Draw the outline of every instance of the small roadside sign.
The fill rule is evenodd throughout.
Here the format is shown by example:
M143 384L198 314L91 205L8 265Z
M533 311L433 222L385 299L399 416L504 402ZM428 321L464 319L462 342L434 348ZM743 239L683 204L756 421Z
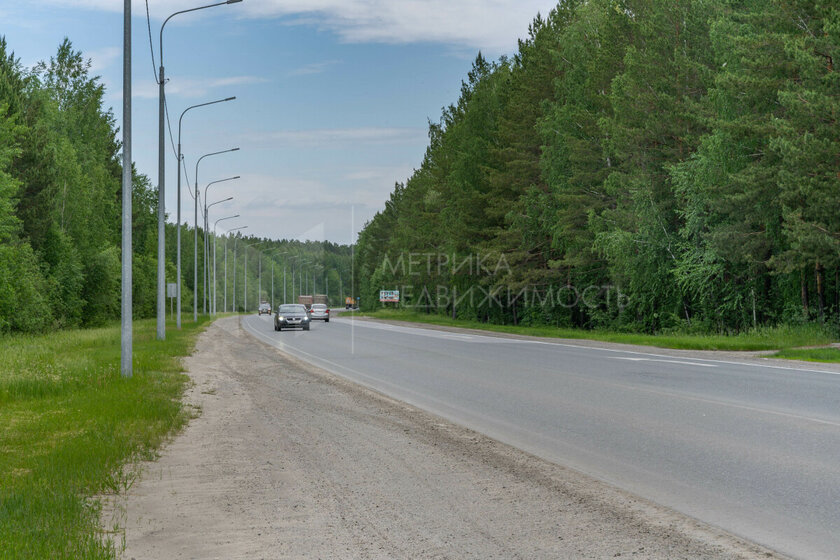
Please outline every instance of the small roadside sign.
M170 298L170 313L173 318L174 316L174 305L173 307L174 300L177 296L177 283L167 283L166 285L167 297Z
M380 294L379 299L380 302L390 302L397 303L400 301L399 296L399 290L380 290Z

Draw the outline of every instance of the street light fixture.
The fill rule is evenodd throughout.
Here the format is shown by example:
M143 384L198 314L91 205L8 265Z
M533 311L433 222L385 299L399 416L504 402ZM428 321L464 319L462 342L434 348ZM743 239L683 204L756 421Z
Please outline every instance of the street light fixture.
M207 296L206 292L207 282L207 270L209 263L209 259L207 254L208 248L208 241L207 236L209 227L208 220L207 192L210 186L219 183L239 179L240 176L233 176L221 180L213 181L207 184L204 191L204 212L203 216L204 228L204 251L203 255L204 267L203 271L204 279L204 288L205 290L203 298L203 313L207 313ZM196 202L198 199L198 191L196 188Z
M216 228L218 222L239 217L241 215L237 214L217 219L214 223L213 236L213 301L211 307L211 314L216 315L217 292L216 269L217 269L216 262L216 245L217 247Z
M271 259L271 306L274 310L274 267L275 263L274 259ZM277 253L277 251L281 251L282 247L271 250L265 253L266 256L271 255L275 253L280 255L289 253L288 251L284 251ZM285 277L284 280L285 283Z
M183 157L181 147L182 120L185 114L192 109L214 104L235 100L235 96L195 105L189 107L182 112L179 119L177 155L178 163L177 186L177 263L177 273L176 277L177 287L177 306L176 327L181 330L181 287L182 283L181 272L181 175L181 166L183 162Z
M240 149L236 146L235 148L209 153L202 156L197 160L195 168L195 185L194 208L195 216L194 257L194 321L197 321L198 273L197 263L198 245L198 218L199 196L198 177L199 165L201 161L206 157L237 151Z
M242 0L228 0L226 1L175 12L166 18L160 28L159 43L160 64L159 71L159 154L158 203L158 241L157 300L157 340L165 340L165 136L164 132L165 126L165 73L164 66L163 33L167 22L177 15L226 4L238 3ZM178 163L180 176L180 161Z
M209 228L208 220L209 210L214 205L229 201L233 199L233 196L219 200L205 207L204 217L205 229L205 233L204 254L205 258L203 275L204 283L204 312L206 315L209 299L207 295L209 277L209 244L207 240L207 232Z
M244 270L244 276L243 299L243 308L244 312L248 313L247 304L247 260L248 248L265 243L265 241L256 241L245 245Z
M225 239L225 265L224 296L224 301L223 312L227 312L227 250L226 248L228 239L231 232L248 228L247 225L228 230ZM233 277L234 279L233 286L234 308L235 306L235 291L236 269L236 243L238 240L238 236L235 241L234 258L234 273Z
M295 269L294 264L291 269L292 288L291 301L294 302L295 300ZM299 255L293 255L287 258L298 259L303 258ZM299 294L302 293L299 285ZM284 277L285 275L285 264L284 266ZM284 304L285 302L285 292L284 294ZM285 279L284 282L285 284Z

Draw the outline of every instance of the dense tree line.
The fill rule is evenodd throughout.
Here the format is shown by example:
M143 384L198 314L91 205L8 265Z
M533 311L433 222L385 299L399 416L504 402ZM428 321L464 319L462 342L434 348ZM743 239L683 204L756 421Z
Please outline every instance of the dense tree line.
M840 100L840 4L810 0L564 0L545 18L537 16L514 56L491 62L479 55L462 86L460 98L429 126L429 144L421 165L404 184L397 184L385 206L365 227L358 240L356 267L363 305L376 306L378 289L404 289L403 305L480 320L645 330L682 329L733 331L759 325L837 319L840 307Z
M65 39L53 58L30 69L24 68L0 36L0 333L41 331L52 328L94 326L118 318L120 309L121 149L114 115L103 103L105 91L97 76L90 75L90 63ZM259 299L270 299L268 276L260 276L260 263L269 270L272 259L278 271L288 261L290 276L292 263L309 261L311 278L319 275L315 288L330 281L331 295L338 300L342 276L350 279L350 247L329 244L247 238L228 242L228 290L232 292L234 278L238 278L239 309L243 309L245 280L244 249L252 260L248 269L249 309L255 309ZM156 311L157 231L157 194L148 177L135 171L133 190L133 310L136 318L153 317ZM182 243L183 309L191 317L193 297L193 228L188 228ZM175 282L175 225L167 224L166 281ZM220 237L216 253L218 310L222 311L224 247ZM199 307L203 311L204 283L199 276ZM236 270L233 266L234 245L240 243ZM201 242L199 258L203 273L204 253Z

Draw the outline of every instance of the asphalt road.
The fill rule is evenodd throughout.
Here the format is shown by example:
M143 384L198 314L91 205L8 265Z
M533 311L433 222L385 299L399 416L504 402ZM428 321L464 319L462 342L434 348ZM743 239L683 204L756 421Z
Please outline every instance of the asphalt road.
M646 353L537 340L527 340L427 329L334 317L329 324L314 323L311 331L274 332L270 317L244 316L242 326L257 338L323 368L546 459L569 466L728 531L797 558L837 558L840 547L840 372L763 363L702 359L667 353Z

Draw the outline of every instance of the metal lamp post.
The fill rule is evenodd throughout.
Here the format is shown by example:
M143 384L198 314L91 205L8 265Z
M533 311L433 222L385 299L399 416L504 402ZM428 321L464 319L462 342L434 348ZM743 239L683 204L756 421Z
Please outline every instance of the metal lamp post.
M233 176L221 180L213 181L207 184L204 190L204 213L203 217L204 221L204 239L203 268L204 284L203 307L203 313L207 313L207 305L208 301L206 289L207 289L208 275L207 271L209 264L209 257L207 253L209 247L207 238L209 226L208 219L207 192L210 186L219 183L241 178L239 176Z
M312 274L312 290L313 296L317 291L317 282L316 284L317 275L316 270L324 267L321 265L317 263L313 263L311 274Z
M123 41L123 95L122 136L123 140L122 161L122 174L121 259L121 376L128 378L133 376L133 343L132 268L133 259L132 250L132 158L131 154L132 142L132 109L131 98L132 94L131 51L131 0L124 0Z
M217 288L216 273L217 269L216 262L216 249L217 245L216 228L218 222L239 217L241 215L237 214L217 219L214 223L213 234L213 299L211 307L211 314L216 315L217 299Z
M299 295L303 295L304 286L303 279L304 279L303 270L304 265L310 264L310 261L300 261L298 264L298 277L299 283L298 285ZM308 273L307 276L307 283L306 290L308 293Z
M292 292L291 297L291 301L294 302L295 300L295 268L294 264L291 268ZM301 258L300 255L294 255L288 258L297 259ZM284 276L285 274L285 264L284 266ZM285 296L284 299L285 301Z
M247 252L250 247L263 243L258 241L245 245L244 270L244 276L243 299L243 309L246 314L248 310L247 307Z
M195 184L194 188L195 192L194 201L195 222L194 251L194 321L197 321L198 275L197 259L198 251L198 219L199 197L198 177L199 165L201 161L206 157L230 152L239 151L238 147L230 149L205 154L197 160L195 168Z
M224 303L223 312L227 312L227 249L226 249L229 236L231 232L248 228L248 225L228 230L228 235L225 236L225 267L224 296ZM234 250L234 260L233 289L234 307L235 305L235 291L236 269L236 241L238 241L238 236L235 241Z
M204 213L205 233L205 241L204 245L205 261L203 279L204 277L204 313L207 313L207 310L209 299L207 295L209 279L209 264L210 266L208 251L209 253L209 244L207 240L208 221L209 209L214 205L229 201L233 199L233 197L228 197L228 198L217 201L209 205L207 205Z
M235 307L235 303L236 273L236 264L237 252L238 236L235 240L234 249L234 271L233 294L233 311L237 310ZM243 226L243 228L247 228L249 226ZM247 251L247 245L246 248ZM246 262L247 265L247 259ZM246 273L247 275L247 270Z
M177 309L176 322L176 327L181 330L181 287L182 283L181 272L181 230L182 226L181 221L181 166L183 162L183 157L181 147L182 120L185 114L192 109L214 104L235 100L235 96L195 105L189 107L182 112L179 119L178 134L177 157L178 163L177 186L177 264L177 273L176 277L177 287L177 300L176 305Z
M159 85L159 148L158 152L159 162L158 195L158 259L157 282L157 340L165 340L165 202L165 74L164 65L163 34L166 23L176 15L182 14L226 4L241 2L243 0L226 0L226 1L175 12L166 18L160 28L159 45L160 64L158 81Z
M273 259L271 261L271 306L274 310L274 267L275 263ZM287 251L283 251L279 253L276 252L280 250L280 247L267 252L266 255L271 255L272 253L276 253L281 255L287 253Z

